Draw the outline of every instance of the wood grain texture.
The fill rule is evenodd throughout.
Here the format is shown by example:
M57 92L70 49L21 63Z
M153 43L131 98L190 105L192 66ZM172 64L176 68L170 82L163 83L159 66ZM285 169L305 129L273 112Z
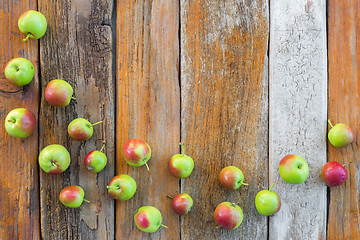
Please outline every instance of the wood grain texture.
M113 5L112 0L70 1L50 1L39 1L39 9L48 19L48 32L41 41L40 50L42 95L48 82L59 78L68 81L74 88L74 95L77 99L64 108L57 108L49 105L43 96L41 100L40 123L40 150L50 144L62 144L69 150L72 161L68 170L60 175L52 176L40 171L41 213L41 231L43 239L114 239L114 203L107 193L106 186L114 175L114 143L115 127L114 80L112 74L112 32L111 21ZM67 132L69 122L78 117L83 117L94 123L104 119L104 124L95 126L92 138L85 142L78 142L70 138ZM84 190L86 199L91 200L91 204L84 203L79 209L70 209L63 206L58 199L61 189L67 185L80 185ZM107 165L102 172L95 174L87 171L84 166L84 159L87 153L101 147L104 139L106 140L106 146L105 153L108 159Z
M171 208L171 200L165 196L177 194L179 190L179 180L173 177L168 170L168 163L172 155L179 153L180 127L180 103L178 71L179 65L179 41L178 37L179 27L179 6L178 1L161 0L157 1L149 0L117 0L117 60L116 64L117 78L116 84L117 88L117 116L116 141L117 161L116 169L118 174L128 174L136 180L138 188L133 198L125 202L117 202L116 209L116 239L180 239L179 220ZM123 158L121 151L126 141L132 138L137 138L148 142L152 150L152 156L148 163L150 168L150 173L144 167L134 167L127 165ZM160 228L156 233L150 234L144 233L137 229L133 219L135 211L139 208L148 205L156 207L161 211L163 218L163 224L168 225L168 229Z
M309 178L301 185L292 185L285 182L280 178L274 190L278 192L282 202L281 210L270 219L269 239L325 239L326 233L326 188L320 178L319 174L323 165L326 161L326 140L327 96L326 27L326 0L317 1L305 0L298 1L286 0L274 1L270 1L271 16L270 20L271 24L270 28L269 99L270 103L269 116L269 133L270 181L273 182L279 178L278 166L281 159L288 154L296 154L301 156L307 161L310 171Z
M268 99L267 64L268 30L268 1L208 1L204 0L196 1L189 1L181 0L181 91L182 103L181 120L182 138L187 154L193 157L195 164L195 171L186 179L182 180L181 190L191 195L194 200L194 206L189 216L182 218L182 239L267 239L267 218L258 214L255 208L254 200L257 192L268 187L268 123ZM217 229L213 216L214 211L218 204L225 201L238 203L244 213L244 219L239 228L233 231L228 231L224 229ZM227 190L221 187L218 178L221 169L229 165L235 165L242 170L249 185L234 191Z
M328 161L336 161L340 163L345 163L351 161L354 163L347 166L349 176L347 181L339 187L334 187L330 188L330 199L328 229L327 235L329 239L360 239L359 226L359 181L360 161L359 162L360 153L358 144L359 140L358 127L360 124L359 112L360 106L360 77L359 73L360 65L360 42L359 35L360 23L359 0L339 1L332 0L328 2L328 47L329 69L329 91L328 118L332 120L333 124L340 123L348 124L355 132L357 138L352 145L341 149L336 149L328 142Z
M0 239L39 239L40 235L39 209L38 168L37 162L38 148L38 134L37 129L30 137L23 139L14 138L7 134L4 125L4 120L8 112L16 108L24 107L33 112L36 117L38 116L39 96L38 61L38 44L36 40L30 40L24 43L22 40L24 36L19 30L17 24L18 19L22 13L30 9L37 9L37 1L29 0L14 0L12 1L0 0L0 71L0 117L1 121L0 140L0 224ZM35 77L29 85L22 87L14 87L5 80L4 70L7 62L16 57L23 57L31 61L35 68Z

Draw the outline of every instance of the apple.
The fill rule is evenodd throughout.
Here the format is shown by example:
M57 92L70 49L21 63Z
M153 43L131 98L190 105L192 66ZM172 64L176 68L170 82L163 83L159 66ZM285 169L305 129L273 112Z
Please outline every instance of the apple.
M37 11L33 10L30 10L25 12L19 17L18 24L19 29L22 33L26 34L26 38L22 41L27 41L29 37L33 39L38 39L42 37L45 33L47 28L47 22L45 16L41 13Z
M148 233L152 233L156 231L157 231L160 226L167 228L167 226L163 225L162 222L162 216L160 211L156 208L152 206L143 206L137 210L134 216L134 220L136 225L140 230Z
M301 157L297 155L294 155L290 154L281 159L279 166L279 171L280 175L285 182L292 184L299 184L304 182L307 178L309 174L309 169L306 161Z
M181 154L177 154L171 157L169 164L169 169L171 173L174 177L181 178L185 178L189 176L192 172L194 167L194 162L192 158L191 157L184 154L184 148L182 143L180 143L181 149L182 149L182 153Z
M257 210L260 214L264 216L268 216L272 215L276 213L280 210L281 206L281 202L280 198L276 192L271 190L275 183L273 183L269 189L270 190L263 190L258 192L255 198L255 205Z
M104 144L100 151L94 150L88 153L85 158L84 161L85 166L87 169L88 170L92 172L97 173L103 170L107 163L107 159L106 155L102 152L104 150L105 146L105 144Z
M36 119L33 113L30 111L24 108L16 108L18 109L14 109L8 113L5 119L5 129L7 133L14 137L23 138L25 138L31 135L34 131L36 127Z
M85 199L84 198L84 191L80 186L74 185L70 185L72 186L68 186L62 189L59 196L60 202L65 206L71 208L76 208L80 207L83 202L84 201L89 203L89 201Z
M73 140L83 141L87 140L92 137L93 133L93 126L94 126L103 122L101 121L97 122L93 124L91 123L87 120L83 118L76 118L78 119L74 119L68 126L68 133Z
M72 97L73 93L73 89L71 85L65 81L60 79L56 79L49 82L45 90L45 98L49 104L50 104L57 107L62 107L66 106L70 103L71 99L76 99Z
M137 187L136 181L131 177L130 176L125 174L121 174L116 176L112 178L108 186L107 187L109 195L114 199L123 201L128 200L135 194Z
M129 165L134 166L141 166L145 164L148 171L149 169L147 162L151 156L151 149L149 145L145 142L141 140L137 139L129 139L125 144L123 148L123 155L124 159Z
M167 197L174 199L172 201L172 207L176 214L181 215L186 215L191 209L193 205L193 200L188 194L184 193L180 193L173 198L170 196Z
M244 183L244 176L241 170L238 168L234 166L228 166L224 168L223 168L220 173L219 175L219 179L222 186L226 188L231 190L235 190L239 188L242 185L249 185L246 183Z
M331 128L328 134L328 138L331 144L335 147L339 148L344 147L350 144L354 141L355 137L355 135L353 131L348 125L341 123L339 123L334 126L332 124L330 120L328 120L328 122L331 127Z
M23 86L29 84L32 80L34 76L35 70L33 64L28 60L24 58L14 58L7 63L4 72L5 72L5 76L8 81L14 85L19 86Z
M344 166L350 163L351 162L345 163L347 164L342 165L339 163L334 161L330 161L325 164L322 169L321 174L321 178L326 185L331 186L338 186L342 184L346 181L348 177L348 173Z
M225 228L228 230L233 230L239 227L243 220L243 214L242 210L239 206L234 203L226 202L221 202L216 208L214 214L214 216L216 223Z
M57 144L53 144L51 145L46 146L48 147L43 148L39 155L38 159L41 170L42 169L47 173L54 175L55 175L59 174L63 172L69 167L71 160L70 155L66 148L64 146Z

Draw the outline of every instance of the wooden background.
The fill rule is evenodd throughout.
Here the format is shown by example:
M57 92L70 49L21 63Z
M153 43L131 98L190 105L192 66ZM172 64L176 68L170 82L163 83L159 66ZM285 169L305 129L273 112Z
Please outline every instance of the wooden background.
M60 0L0 0L0 116L3 120L9 111L18 107L26 107L37 115L37 131L28 139L15 139L7 134L0 121L0 239L261 239L360 239L359 226L359 173L360 77L360 23L359 0L298 0L254 0L250 1L228 0L137 0ZM38 167L37 158L42 148L53 143L63 144L70 152L72 160L69 170L58 176L47 175ZM300 154L308 161L311 175L303 185L290 185L279 179L278 166L280 159L288 153ZM48 29L43 39L24 42L16 24L19 16L29 9L41 11L47 17ZM30 85L21 88L12 86L5 81L4 70L5 64L14 57L25 57L34 63L36 74ZM153 154L149 162L150 172L144 167L137 168L127 165L121 156L121 147L130 138L142 138L150 144ZM238 202L244 213L244 221L236 231L217 229L212 215L217 205L224 201ZM47 82L58 78L66 80L73 86L76 99L63 109L49 106L43 96ZM144 204L158 207L163 215L163 222L169 229L161 228L154 234L141 233L133 223L133 212ZM138 190L131 200L124 202L114 201L107 195L106 186L113 176L121 173L130 174L138 182ZM264 217L257 213L254 204L255 194L277 180L274 190L280 195L282 206L280 212L271 217ZM321 181L319 175L322 165L329 160L344 163L350 161L354 163L347 166L349 177L346 183L337 188L327 188ZM336 150L326 140L328 117L333 123L344 122L353 128L357 137L353 145ZM186 153L194 158L195 169L188 179L177 180L168 172L168 162L171 156L179 152L179 141L184 143ZM104 120L104 124L97 126L92 139L81 143L70 139L66 131L68 123L76 117L85 117L92 122ZM222 189L217 178L220 170L227 165L234 165L242 169L249 185L234 191ZM60 190L71 183L84 187L86 198L93 202L76 209L65 208L58 200ZM89 173L83 166L83 159L88 152L101 146L105 139L108 164L100 174ZM185 192L194 198L194 206L189 215L180 218L171 210L171 201L165 196Z

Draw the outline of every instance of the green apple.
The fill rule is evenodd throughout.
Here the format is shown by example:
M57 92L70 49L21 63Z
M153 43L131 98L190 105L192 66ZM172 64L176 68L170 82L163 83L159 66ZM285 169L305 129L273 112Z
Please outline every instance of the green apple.
M330 120L328 120L328 122L331 127L331 128L328 134L328 138L331 144L335 147L339 148L344 147L350 144L354 141L355 137L355 135L353 131L349 126L345 124L339 123L334 126L332 125Z
M134 220L136 225L140 230L148 233L152 233L156 231L157 231L160 226L167 228L167 226L163 225L162 222L162 216L160 211L156 208L152 206L143 206L137 210L134 216Z
M231 190L235 190L239 188L242 185L249 185L246 183L244 183L244 176L241 170L238 168L234 166L228 166L224 168L223 168L220 173L219 175L219 179L222 186L226 188Z
M19 86L23 86L29 84L32 80L33 79L35 70L33 64L28 60L24 58L14 58L8 62L5 68L5 76L8 81L14 85Z
M72 97L73 93L73 89L71 85L65 81L60 79L56 79L49 82L45 90L45 98L49 104L50 104L57 107L62 107L66 106L70 103L71 99L76 99Z
M243 214L242 210L239 206L234 203L227 202L223 202L217 206L214 213L214 216L216 223L225 228L228 230L233 230L239 227L243 220Z
M33 113L30 111L24 108L18 108L13 110L8 113L5 119L5 129L7 133L14 137L23 138L25 138L31 135L34 131L36 127L36 119Z
M136 181L131 177L130 176L125 174L121 174L116 176L112 178L108 186L107 187L109 195L114 199L123 201L128 200L135 194L137 187Z
M88 153L85 158L84 161L85 166L88 170L92 172L97 173L103 170L107 163L107 159L106 155L102 152L104 150L105 146L105 144L104 144L100 151L94 150Z
M92 137L93 133L93 126L94 126L103 122L102 121L92 124L87 120L83 118L76 118L78 119L74 119L68 126L68 133L73 140L83 141L87 140Z
M181 154L177 154L171 157L169 164L169 168L170 172L174 177L181 178L185 178L189 176L192 172L194 167L194 162L192 158L191 157L184 154L184 148L182 143L180 143L181 149L182 149L182 153Z
M59 196L60 202L65 206L71 208L77 208L81 206L84 201L89 203L89 201L85 199L84 198L84 191L80 186L74 185L70 185L72 186L68 186L62 189Z
M42 37L45 33L47 28L47 22L45 16L41 13L37 11L33 10L29 10L29 11L23 13L20 17L18 21L18 25L19 29L22 33L26 34L26 38L22 40L27 41L29 37L33 39L38 39Z
M293 155L291 154L286 156L280 161L279 166L279 171L280 175L285 182L292 184L299 184L304 182L307 178L309 174L309 169L306 161L301 157L297 155Z
M134 166L140 166L145 165L148 171L149 169L147 163L151 157L151 149L149 145L144 141L137 139L129 139L125 144L122 151L124 159L129 165Z
M38 159L40 168L44 170L44 172L55 175L59 174L63 172L69 167L71 160L70 155L66 148L64 146L57 144L53 144L46 147L40 152L39 157Z
M180 193L173 198L172 203L172 207L175 213L179 215L186 215L191 209L193 205L193 200L188 194L184 193ZM167 196L171 198L173 197Z
M272 215L276 213L280 210L281 206L281 202L280 198L276 192L271 190L275 183L273 183L270 188L269 190L263 190L258 192L255 198L255 205L257 210L260 214L264 216L268 216Z

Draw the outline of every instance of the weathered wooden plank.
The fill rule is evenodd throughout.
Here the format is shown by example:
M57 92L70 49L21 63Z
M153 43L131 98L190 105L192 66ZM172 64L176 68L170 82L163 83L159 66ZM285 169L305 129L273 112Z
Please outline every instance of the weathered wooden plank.
M319 175L321 168L326 161L326 146L327 92L326 5L326 0L317 1L305 0L296 1L288 0L272 1L270 3L270 27L269 100L270 104L269 117L269 130L270 182L274 181L279 178L278 168L280 160L289 153L300 155L307 161L310 171L309 177L303 184L297 185L288 184L281 179L274 189L278 192L282 201L281 209L274 217L270 217L269 239L325 239L326 233L326 187L322 182Z
M117 202L116 209L116 239L180 239L179 219L171 209L171 201L165 196L179 192L179 181L171 175L168 169L168 162L172 155L179 152L180 128L180 102L178 73L179 61L179 41L178 37L179 25L179 1L159 0L161 1L145 0L138 1L130 0L117 0L117 63L116 67L117 75L117 126L116 131L117 173L125 173L131 175L137 182L138 188L133 198L125 202ZM126 141L132 138L139 138L148 142L152 150L152 156L149 162L150 172L144 167L132 167L126 164L121 153L122 148ZM149 205L157 207L163 214L163 222L170 229L161 229L152 234L143 233L136 228L133 219L134 213L140 206Z
M106 186L114 174L114 132L115 125L114 118L115 112L114 101L114 80L112 76L112 32L111 21L113 6L113 0L71 1L39 1L39 9L47 16L49 26L47 34L40 42L41 76L42 94L48 82L58 78L68 81L74 88L74 95L77 100L70 103L67 107L57 108L49 105L43 96L41 100L40 123L40 149L50 144L58 143L63 145L69 150L72 161L68 170L60 175L52 176L40 171L41 211L41 232L44 239L114 239L114 203L107 193ZM78 142L70 138L67 133L67 126L71 120L78 117L83 117L93 122L105 119L104 124L96 126L93 137L85 142ZM73 184L81 185L85 192L85 198L93 202L92 204L84 204L78 209L65 208L58 199L59 194L62 188ZM103 139L107 139L105 152L108 158L108 164L102 172L95 174L87 171L84 166L84 158L88 152L101 147Z
M4 127L4 120L8 112L15 108L24 107L33 112L37 118L38 113L39 97L38 60L38 44L36 40L30 40L24 43L22 40L24 36L19 30L17 24L18 19L22 13L30 9L37 10L37 1L33 0L16 0L10 1L4 0L0 0L0 44L1 48L0 53L0 117L1 121L0 140L0 207L0 239L36 239L40 238L38 172L37 158L38 152L38 134L37 129L30 137L23 139L16 139L7 134ZM24 57L31 61L35 67L35 77L29 85L24 87L14 87L5 80L4 70L7 62L16 57Z
M181 0L181 87L182 107L181 116L182 141L188 154L194 158L196 169L189 178L182 181L182 191L191 195L194 200L194 206L190 215L182 219L182 239L267 239L267 218L258 214L255 208L254 199L257 192L268 186L268 124L268 96L267 68L268 26L268 1L208 1L204 0L196 1L189 1ZM217 229L213 216L214 211L217 205L225 201L237 202L244 211L244 219L239 228L233 231L228 231L224 229ZM222 188L218 180L218 175L221 169L229 165L236 165L244 172L245 181L249 183L249 187L243 186L238 190L230 191Z
M360 39L358 38L360 25L360 14L358 11L359 0L341 1L334 1L328 1L328 47L329 69L329 92L328 117L335 123L341 122L350 125L358 137L358 128L360 122L358 110L360 105L360 99L359 95L360 89L360 75L358 74L360 67ZM328 143L328 161L336 161L342 163L351 161L355 164L350 164L347 168L349 175L348 179L345 184L340 187L336 187L330 188L330 199L328 227L327 235L329 239L360 239L359 226L359 203L358 192L359 184L356 169L359 174L359 160L360 154L357 139L352 145L338 150Z

